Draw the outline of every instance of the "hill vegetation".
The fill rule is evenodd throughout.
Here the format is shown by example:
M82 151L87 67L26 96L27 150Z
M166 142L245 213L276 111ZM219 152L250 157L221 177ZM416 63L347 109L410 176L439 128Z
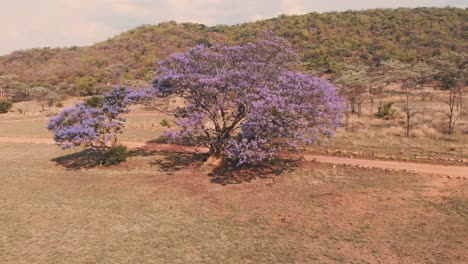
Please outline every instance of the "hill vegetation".
M87 95L98 94L117 84L124 84L138 87L148 85L156 68L155 60L166 58L171 53L184 51L197 44L230 43L240 43L256 39L267 29L291 42L300 53L304 69L318 73L339 73L341 63L356 65L364 64L371 67L377 66L384 60L393 59L408 63L414 63L451 52L466 52L468 47L467 9L448 8L384 9L322 13L312 13L304 15L290 16L283 15L271 19L231 26L221 25L210 27L200 24L167 22L156 25L144 25L89 47L47 48L16 51L6 56L0 57L0 88L28 89L37 86L41 86L72 95Z

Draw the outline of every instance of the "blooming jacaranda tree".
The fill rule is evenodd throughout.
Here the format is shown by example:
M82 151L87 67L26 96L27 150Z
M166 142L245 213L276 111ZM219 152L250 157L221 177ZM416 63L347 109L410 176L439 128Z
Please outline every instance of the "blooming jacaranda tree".
M176 108L174 112L179 130L166 132L166 136L176 141L183 140L209 147L211 155L217 158L227 157L239 164L257 162L271 157L283 149L297 147L299 143L318 143L325 136L331 136L338 126L342 111L342 99L338 96L335 87L325 80L298 72L299 59L297 54L284 39L270 35L263 40L238 46L215 45L211 47L197 46L182 54L173 54L168 58L159 62L158 83L159 96L177 95L185 100L185 106Z
M56 143L64 149L76 147L80 146L85 147L90 147L96 150L105 150L115 145L117 141L117 135L121 133L126 121L121 115L128 113L130 105L140 103L150 97L154 97L157 91L153 88L135 90L128 88L118 87L102 97L102 106L90 106L80 102L74 106L64 110L56 116L50 119L48 125L48 129L53 132L53 136Z

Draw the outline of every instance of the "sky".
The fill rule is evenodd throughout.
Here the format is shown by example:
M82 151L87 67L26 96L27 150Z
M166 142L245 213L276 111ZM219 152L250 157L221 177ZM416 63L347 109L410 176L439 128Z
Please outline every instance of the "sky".
M349 0L329 0L325 1L307 0L237 0L233 1L219 0L75 0L0 0L0 56L16 50L40 47L57 47L90 45L143 24L152 24L172 20L179 22L196 22L211 26L219 24L226 24L230 25L273 17L283 14L303 14L313 12L342 11L351 9L356 10L375 8L384 8L434 6L440 7L449 6L467 8L468 0L398 0L394 1L386 0L369 0L365 1Z

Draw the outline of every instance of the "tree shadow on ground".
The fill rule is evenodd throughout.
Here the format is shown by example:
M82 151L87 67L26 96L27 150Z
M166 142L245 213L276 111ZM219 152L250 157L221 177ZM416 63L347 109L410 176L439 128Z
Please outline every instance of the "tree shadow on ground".
M160 167L162 171L172 174L173 173L189 167L201 167L208 158L210 154L204 153L192 153L170 152L162 151L157 153L163 157L162 159L151 162L151 165L156 165Z
M90 149L85 149L85 150L66 155L52 159L52 161L68 169L72 170L89 169L101 166L102 164L102 157L103 153L99 151ZM159 151L149 150L136 149L134 150L129 150L127 157L144 156L152 156L159 153Z
M101 162L101 153L97 151L88 149L82 151L66 155L52 159L52 161L66 168L74 170L84 169L88 169L100 166Z
M234 164L226 163L213 169L208 175L212 178L210 182L223 185L234 184L239 184L251 181L258 178L265 179L273 178L287 172L292 172L299 164L300 160L277 158L254 165L248 165L238 166Z
M246 165L238 166L228 162L224 162L217 166L204 165L209 157L209 153L191 153L187 152L140 148L138 149L129 151L128 157L147 156L147 157L157 155L162 157L149 163L154 166L158 166L161 170L169 174L172 174L178 171L189 168L199 169L203 168L209 170L208 175L211 179L212 183L224 185L233 184L239 184L251 181L258 178L273 178L285 172L291 172L298 166L300 160L277 158L254 165ZM89 169L101 166L101 152L88 149L53 159L51 160L64 167L72 170Z
M163 156L161 160L154 161L150 164L159 166L162 171L170 174L190 167L196 169L202 169L204 168L209 170L208 175L211 179L212 183L224 185L235 184L239 184L251 181L258 178L266 179L275 177L284 173L293 171L299 164L302 160L285 159L277 158L254 165L248 165L238 166L229 162L225 162L217 166L204 165L209 157L208 153L199 154L191 153L159 152L158 154Z

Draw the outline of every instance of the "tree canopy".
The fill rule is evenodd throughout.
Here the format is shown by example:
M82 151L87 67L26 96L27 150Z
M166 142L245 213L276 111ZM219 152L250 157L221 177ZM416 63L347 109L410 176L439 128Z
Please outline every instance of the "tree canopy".
M169 131L166 135L175 140L183 140L209 147L211 154L217 157L228 157L240 164L265 160L285 148L294 148L299 143L312 143L319 142L322 136L331 136L339 123L342 108L341 99L332 85L324 80L301 73L295 70L299 63L298 56L283 38L269 36L262 40L237 46L215 45L210 48L203 46L197 46L182 54L175 54L160 62L158 74L161 80L160 95L175 95L184 98L185 105L174 110L176 122L181 129L177 131Z

